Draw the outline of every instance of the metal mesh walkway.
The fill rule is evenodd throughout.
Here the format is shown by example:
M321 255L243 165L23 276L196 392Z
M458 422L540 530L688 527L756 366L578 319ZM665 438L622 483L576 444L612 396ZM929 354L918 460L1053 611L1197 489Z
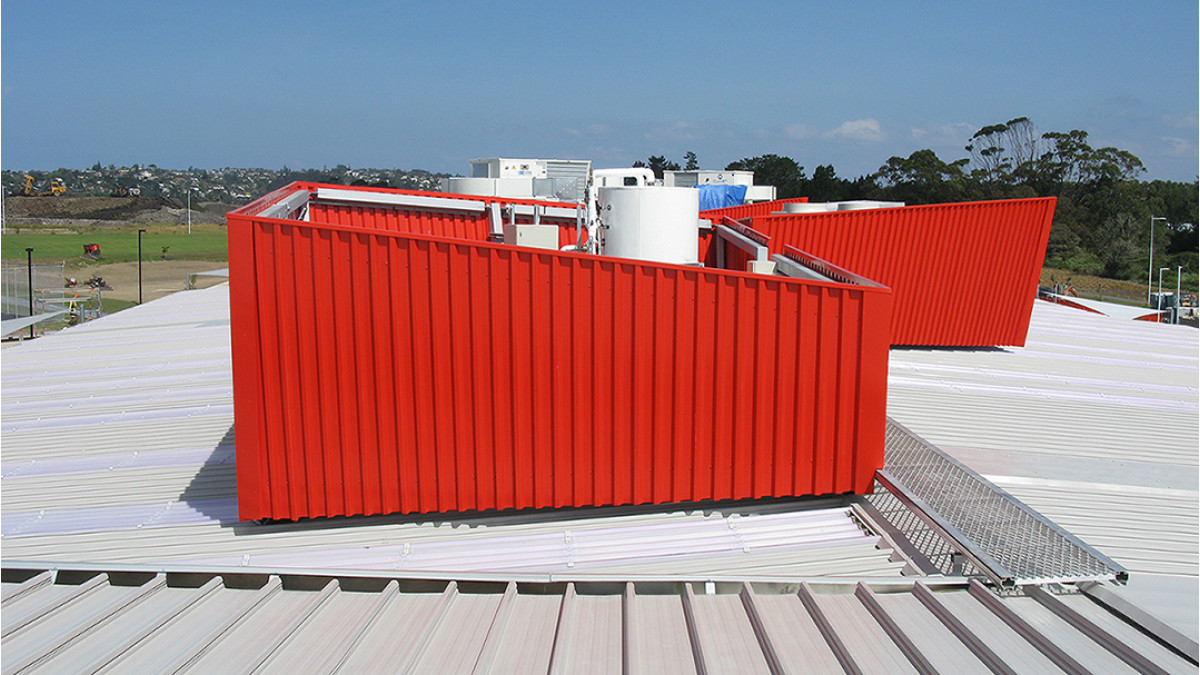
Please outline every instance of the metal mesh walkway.
M892 499L899 500L929 528L942 537L976 569L1003 586L1032 583L1077 582L1092 580L1126 580L1126 570L890 418L886 434L885 466L877 475L886 492L867 498L881 511L894 511ZM942 552L929 550L931 560ZM919 550L930 547L914 542Z

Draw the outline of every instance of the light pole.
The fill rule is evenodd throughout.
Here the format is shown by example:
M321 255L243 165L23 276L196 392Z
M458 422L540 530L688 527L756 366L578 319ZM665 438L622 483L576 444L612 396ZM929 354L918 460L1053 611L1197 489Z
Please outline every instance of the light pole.
M138 271L139 293L139 306L143 301L143 286L142 263L142 235L147 231L144 229L138 229Z
M27 265L28 281L29 303L29 314L31 321L34 314L34 294L32 268L32 253L34 249L31 247L27 247ZM30 338L34 338L34 324L30 323Z
M190 207L191 199L191 194L194 190L198 192L198 186L195 182L195 179L192 179L192 182L187 190L187 232L190 236L192 230L191 205Z
M1159 268L1158 279L1158 294L1156 306L1156 310L1160 313L1157 321L1161 322L1161 312L1163 308L1163 301L1161 289L1162 287L1162 273L1165 271L1170 269L1163 266L1163 268Z
M1173 323L1178 324L1179 315L1181 308L1181 282L1182 266L1178 266L1177 271L1177 285L1175 299L1175 308L1173 313L1174 319Z
M1147 294L1147 304L1149 307L1150 301L1150 297L1152 285L1154 234L1154 220L1168 220L1164 217L1154 217L1152 216L1150 220L1150 257L1148 269Z

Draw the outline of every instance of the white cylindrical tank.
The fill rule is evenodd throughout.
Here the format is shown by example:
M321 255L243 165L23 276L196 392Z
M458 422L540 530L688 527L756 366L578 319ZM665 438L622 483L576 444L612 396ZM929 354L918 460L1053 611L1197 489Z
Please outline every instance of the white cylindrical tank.
M838 203L838 211L864 210L880 208L881 203L879 202L863 200L856 200L852 201L847 201Z
M783 210L775 213L790 214L827 212L835 209L836 205L823 202L790 202L783 204Z
M904 202L891 202L871 200L852 200L838 203L838 210L842 211L900 207L905 206Z
M696 264L698 260L699 191L694 188L648 186L644 187L606 187L597 189L598 216L607 228L604 233L604 255L678 264Z

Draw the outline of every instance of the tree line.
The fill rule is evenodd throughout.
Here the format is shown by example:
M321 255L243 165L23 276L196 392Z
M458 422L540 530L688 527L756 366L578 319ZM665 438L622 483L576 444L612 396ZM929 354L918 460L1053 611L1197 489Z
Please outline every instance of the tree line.
M1198 270L1198 183L1138 179L1145 169L1140 159L1128 151L1110 147L1092 148L1085 130L1037 133L1030 119L1023 117L978 129L964 148L968 156L946 162L930 149L917 150L907 157L891 156L875 173L852 179L839 177L832 165L817 165L810 177L803 166L790 157L768 154L730 162L724 169L754 171L756 183L775 185L779 199L806 196L813 201L838 201L864 199L904 202L909 205L1056 196L1057 202L1047 253L1046 266L1119 279L1144 280L1150 249L1151 217L1167 219L1154 221L1154 264L1173 269L1181 267L1194 278ZM651 168L661 178L663 170L679 170L679 165L660 156L634 164ZM689 169L699 168L694 152L684 156Z

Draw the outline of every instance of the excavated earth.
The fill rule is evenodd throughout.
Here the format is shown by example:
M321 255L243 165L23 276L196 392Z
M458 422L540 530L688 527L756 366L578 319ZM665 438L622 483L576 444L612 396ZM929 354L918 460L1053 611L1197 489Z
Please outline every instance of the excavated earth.
M162 198L128 197L45 196L41 197L6 196L4 200L4 216L7 223L79 226L130 223L183 224L187 222L187 208L175 201ZM232 205L214 202L192 203L191 223L224 223L226 212L236 207Z

